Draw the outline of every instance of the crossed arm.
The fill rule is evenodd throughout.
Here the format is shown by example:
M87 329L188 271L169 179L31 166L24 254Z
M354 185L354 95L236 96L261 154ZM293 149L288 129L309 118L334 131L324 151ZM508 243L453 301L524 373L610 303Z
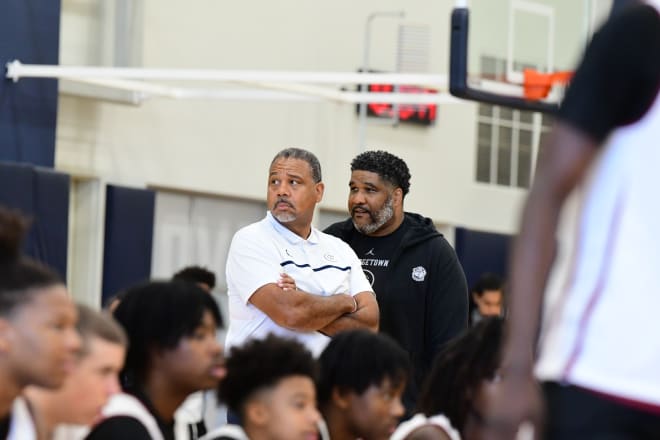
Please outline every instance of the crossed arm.
M347 294L338 294L327 296L322 296L295 289L295 285L290 277L288 282L270 283L258 288L248 301L261 310L279 325L293 330L304 331L318 331L329 336L333 335L342 330L365 328L376 331L378 327L378 307L374 295L370 292L361 292L354 296Z
M369 291L365 291L359 293L353 297L357 305L356 310L352 313L342 315L322 328L317 330L326 335L331 336L341 331L346 330L364 328L376 332L378 331L379 317L379 308L374 294Z

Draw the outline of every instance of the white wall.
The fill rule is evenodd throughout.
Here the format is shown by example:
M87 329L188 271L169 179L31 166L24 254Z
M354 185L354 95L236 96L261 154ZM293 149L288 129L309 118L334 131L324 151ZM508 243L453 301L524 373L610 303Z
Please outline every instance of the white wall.
M56 167L62 171L102 177L105 181L136 186L152 185L257 200L264 199L267 167L273 155L285 146L302 146L315 152L321 161L327 189L323 207L332 210L345 210L350 161L357 152L357 118L353 106L323 102L319 103L200 101L148 101L139 108L61 95L58 116ZM143 21L142 33L135 39L144 67L353 71L361 65L365 18L373 11L405 9L407 22L430 24L432 38L430 67L433 73L447 72L451 0L373 0L324 2L304 0L244 1L196 0L185 2L173 0L135 0ZM368 126L367 146L386 149L406 160L412 172L412 189L405 206L408 210L419 211L440 223L498 232L514 232L524 191L475 184L475 104L469 103L440 106L436 125L432 128ZM113 47L108 41L113 18L102 0L63 0L61 64L98 64L112 58ZM386 18L373 22L371 67L392 70L395 60L396 21ZM489 17L488 23L505 22L509 3L503 1ZM478 20L473 25L478 40L480 23L485 36L492 30ZM475 10L487 8L494 0L475 1ZM564 8L575 0L561 0Z

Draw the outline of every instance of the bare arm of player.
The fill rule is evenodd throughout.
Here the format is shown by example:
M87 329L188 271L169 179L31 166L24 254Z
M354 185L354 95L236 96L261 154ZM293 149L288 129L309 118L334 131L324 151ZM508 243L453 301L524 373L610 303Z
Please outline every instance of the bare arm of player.
M568 194L583 178L597 151L597 142L570 125L558 122L554 128L548 143L542 151L536 178L528 196L522 219L520 233L515 242L511 266L509 308L501 370L502 377L486 400L484 432L477 438L485 440L507 440L513 438L521 423L527 420L538 426L541 416L541 399L532 374L534 342L538 331L541 306L545 285L555 254L555 232L561 207Z

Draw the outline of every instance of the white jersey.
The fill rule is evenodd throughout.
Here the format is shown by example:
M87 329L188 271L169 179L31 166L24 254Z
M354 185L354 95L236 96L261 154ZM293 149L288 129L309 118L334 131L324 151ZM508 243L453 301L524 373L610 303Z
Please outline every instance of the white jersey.
M124 393L117 393L112 396L102 410L102 414L104 418L119 417L123 416L133 418L139 421L148 432L152 440L164 440L163 435L154 416L149 411L140 400L130 394Z
M17 397L12 404L10 428L8 433L7 440L37 440L37 433L34 421L27 402L23 397Z
M562 212L563 236L560 240L559 255L550 277L545 297L543 325L540 341L540 356L536 368L537 377L541 380L569 383L621 398L660 407L660 295L657 291L660 266L660 103L657 95L654 103L640 121L614 131L595 162L585 185L574 194L577 202Z

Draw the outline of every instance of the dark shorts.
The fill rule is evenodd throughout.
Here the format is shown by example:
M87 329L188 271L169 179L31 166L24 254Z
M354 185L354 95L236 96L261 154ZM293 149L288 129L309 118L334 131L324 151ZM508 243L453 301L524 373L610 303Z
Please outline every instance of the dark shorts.
M547 410L545 440L660 440L660 413L642 410L615 400L578 387L550 382L543 384Z

